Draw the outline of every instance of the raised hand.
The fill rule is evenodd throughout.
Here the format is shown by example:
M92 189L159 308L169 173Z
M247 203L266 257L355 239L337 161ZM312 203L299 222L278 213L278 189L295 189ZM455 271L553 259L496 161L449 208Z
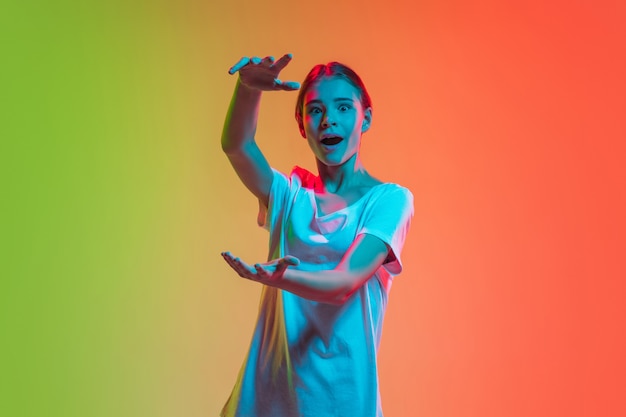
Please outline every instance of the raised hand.
M281 81L278 77L280 72L285 68L292 58L292 54L285 54L275 62L274 57L269 56L262 59L258 57L243 57L232 67L228 71L231 75L239 72L240 82L251 88L266 91L284 90L289 91L298 90L300 86L299 82L289 81Z
M277 286L281 279L286 269L290 266L297 266L300 262L298 258L289 255L285 257L260 264L250 265L244 262L239 258L235 257L229 252L223 252L222 255L225 260L241 277L265 284L271 286Z

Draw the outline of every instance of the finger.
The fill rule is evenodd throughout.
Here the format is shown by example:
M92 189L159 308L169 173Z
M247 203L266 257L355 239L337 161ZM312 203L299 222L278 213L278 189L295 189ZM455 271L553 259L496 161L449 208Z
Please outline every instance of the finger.
M287 266L295 266L299 265L300 262L298 258L290 255L288 255L284 257L278 262Z
M239 268L234 262L232 258L223 255L224 259L226 262L231 268L232 269L239 274L240 274Z
M242 57L237 63L230 68L228 72L232 75L238 71L250 62L250 58L246 57Z
M228 252L222 252L221 254L224 258L226 260L230 262L233 262L235 260L235 256L233 256L230 252L226 251Z
M289 53L282 56L279 60L274 63L273 68L278 69L276 70L280 71L286 67L293 57L293 55Z
M298 90L300 87L300 83L292 81L282 81L278 79L275 79L275 84L277 88L285 91L291 91Z
M274 63L275 62L275 58L272 56L268 56L264 58L263 57L262 64L267 67L271 67Z
M231 268L237 272L241 277L247 278L251 278L251 273L250 269L247 264L246 264L238 258L233 257L229 252L221 254L222 255Z
M290 266L294 266L298 264L299 264L299 260L296 258L292 256L287 256L280 259L277 264L275 273L280 274L281 274Z
M261 57L255 56L251 58L251 62L256 65L260 64L262 61Z
M254 267L257 274L261 278L267 278L269 275L267 271L259 264L255 264Z
M233 259L233 263L241 270L245 272L253 272L251 267L246 263L239 258L238 257Z
M235 261L235 258L231 255L228 253L222 253L222 255L224 259L231 268L238 272L239 266Z
M287 256L287 257L282 258L279 260L275 270L274 274L277 274L277 276L282 276L282 275L288 267L293 266L299 264L299 260L296 258L291 256Z

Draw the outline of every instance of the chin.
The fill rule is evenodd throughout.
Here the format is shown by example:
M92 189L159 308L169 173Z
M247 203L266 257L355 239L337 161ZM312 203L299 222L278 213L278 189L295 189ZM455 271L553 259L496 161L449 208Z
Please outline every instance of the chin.
M336 167L344 165L347 161L347 160L342 159L338 160L334 159L322 158L324 159L320 159L320 162L329 167Z

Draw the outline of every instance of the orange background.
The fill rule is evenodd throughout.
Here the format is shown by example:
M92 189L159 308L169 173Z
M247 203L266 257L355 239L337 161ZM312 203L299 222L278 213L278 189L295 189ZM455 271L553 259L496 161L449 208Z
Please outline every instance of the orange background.
M294 63L284 71L287 79L301 80L313 63L337 60L353 66L363 77L374 100L374 124L362 143L364 163L376 176L408 186L415 193L416 209L412 230L404 250L405 271L394 281L380 356L381 393L386 416L618 416L626 412L624 308L625 157L626 33L618 3L474 2L321 2L311 5L284 2L248 7L244 13L231 19L229 49L216 57L217 77L231 88L234 81L222 73L238 56L294 53ZM314 168L312 158L301 143L292 116L293 94L268 94L263 104L258 139L273 165L287 171L294 162ZM242 239L253 227L255 205L242 186L222 194L224 215L215 250L226 248L251 260L264 257L264 247ZM224 287L218 312L237 318L241 309L228 303L235 297L254 305L258 290L245 283ZM217 331L228 352L246 347L253 314L250 310L241 320L242 326ZM219 363L216 390L229 389L240 358ZM222 180L238 182L230 172ZM242 218L233 217L233 210L242 210ZM221 95L225 110L229 95Z
M4 93L10 105L2 125L7 141L3 168L8 271L0 297L3 338L1 405L8 415L111 416L216 416L231 390L250 341L261 287L238 278L219 257L226 249L253 263L266 258L267 233L255 226L257 203L239 182L219 147L221 129L235 81L226 70L243 55L295 54L282 78L301 81L314 64L336 60L352 66L364 79L374 102L373 128L363 138L362 157L372 175L407 186L415 195L415 217L403 254L405 269L392 288L380 354L381 394L386 417L485 417L626 416L625 262L626 12L623 2L471 1L217 1L58 3L3 12L3 31L9 30ZM296 93L278 92L263 96L257 139L272 166L285 172L297 164L313 170L315 162L292 117Z

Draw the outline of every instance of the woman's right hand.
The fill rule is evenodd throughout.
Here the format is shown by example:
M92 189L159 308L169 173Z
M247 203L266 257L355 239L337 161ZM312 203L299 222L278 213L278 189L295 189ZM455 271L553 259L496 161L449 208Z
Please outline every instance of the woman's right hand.
M275 61L273 57L269 56L262 59L258 57L242 57L234 66L229 69L229 74L239 73L240 82L250 88L265 91L285 90L288 91L298 90L300 86L299 82L289 81L281 81L278 77L280 73L292 59L292 54L285 54L279 60Z

